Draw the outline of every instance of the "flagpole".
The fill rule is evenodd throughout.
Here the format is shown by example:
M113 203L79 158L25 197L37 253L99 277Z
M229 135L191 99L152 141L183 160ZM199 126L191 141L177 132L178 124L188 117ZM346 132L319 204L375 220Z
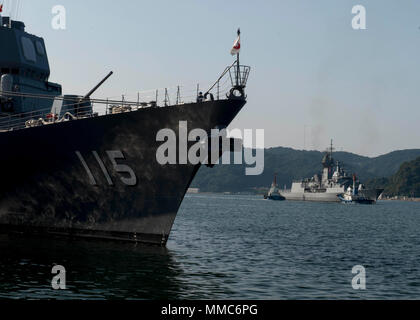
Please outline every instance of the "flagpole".
M239 86L239 52L237 55L237 73L236 82L236 86Z
M238 50L237 57L237 70L236 85L238 88L239 84L240 70L239 51ZM239 38L240 36L240 31L239 27L237 32L238 36Z

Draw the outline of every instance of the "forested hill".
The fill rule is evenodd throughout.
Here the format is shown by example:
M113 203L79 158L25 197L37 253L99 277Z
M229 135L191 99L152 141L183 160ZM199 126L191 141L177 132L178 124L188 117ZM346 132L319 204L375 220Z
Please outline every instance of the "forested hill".
M385 188L384 193L387 196L399 196L416 197L420 197L420 156L414 160L406 162L402 164L397 172L392 176L388 178L377 178L369 181L369 184L373 187L381 187Z
M205 166L202 166L191 186L197 188L204 192L253 192L256 188L269 187L272 181L275 171L278 177L278 183L281 188L285 185L290 186L293 180L312 177L316 173L320 173L322 169L321 161L324 153L317 151L308 151L296 150L289 148L278 147L274 148L265 149L265 162L263 174L256 176L245 176L245 164L239 165L217 165L212 169ZM376 178L389 177L395 174L399 169L402 163L413 160L420 156L420 149L410 149L406 150L395 151L387 154L372 158L362 156L347 152L335 152L333 155L334 159L339 161L348 173L356 173L362 182Z

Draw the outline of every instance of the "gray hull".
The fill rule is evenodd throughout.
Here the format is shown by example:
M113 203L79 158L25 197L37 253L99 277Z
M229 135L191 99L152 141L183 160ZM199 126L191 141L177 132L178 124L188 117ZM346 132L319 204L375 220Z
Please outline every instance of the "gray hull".
M341 201L338 196L341 193L331 193L325 192L321 193L309 192L302 193L284 192L279 193L288 200L297 201L304 201L327 202L339 202ZM384 189L366 189L359 191L359 194L368 199L373 201L377 201L383 190Z
M280 194L287 200L298 201L308 201L327 202L338 202L340 201L338 197L336 196L339 194L331 193L289 193L285 192Z

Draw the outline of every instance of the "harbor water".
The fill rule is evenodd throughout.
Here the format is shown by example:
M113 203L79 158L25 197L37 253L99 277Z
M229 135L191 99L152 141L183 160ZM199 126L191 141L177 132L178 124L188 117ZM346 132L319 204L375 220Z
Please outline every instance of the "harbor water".
M166 248L131 244L85 240L72 240L0 235L0 298L25 299L420 299L420 202L379 201L376 205L348 205L337 203L318 203L263 200L261 196L198 194L185 196ZM62 265L66 271L66 290L54 290L50 283L54 276L51 272L53 265ZM358 265L365 267L366 289L357 291L352 285L352 268Z

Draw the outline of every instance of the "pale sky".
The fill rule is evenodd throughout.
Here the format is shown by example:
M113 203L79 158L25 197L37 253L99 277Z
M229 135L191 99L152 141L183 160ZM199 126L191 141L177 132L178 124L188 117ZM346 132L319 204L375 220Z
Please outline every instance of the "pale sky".
M304 129L306 125L306 148L323 150L333 137L337 149L373 156L400 149L420 148L420 89L420 0L395 1L327 0L228 1L170 0L165 1L53 0L28 1L21 0L21 9L14 14L26 23L27 31L45 38L51 69L50 81L62 84L64 92L70 94L84 94L111 70L115 73L96 94L97 98L118 97L122 94L135 100L137 91L181 85L194 92L195 83L210 84L233 60L229 53L239 26L242 32L241 62L252 67L247 89L248 103L230 127L265 129L265 147L285 146L302 150L304 142ZM367 13L367 30L352 30L352 7L358 4L364 5ZM52 9L56 4L66 7L66 30L55 30L51 27ZM5 16L10 9L11 0L5 0Z

